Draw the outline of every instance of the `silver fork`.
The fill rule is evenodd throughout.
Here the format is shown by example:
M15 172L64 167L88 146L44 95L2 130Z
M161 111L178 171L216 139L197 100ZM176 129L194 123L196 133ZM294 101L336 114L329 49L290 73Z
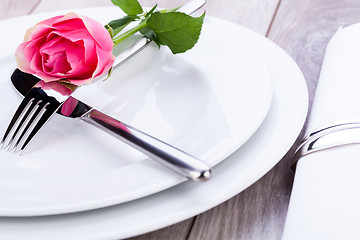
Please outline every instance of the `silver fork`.
M20 155L21 153L39 131L70 96L75 90L77 86L64 82L57 82L48 84L43 82L41 84L37 84L32 88L21 102L12 119L0 143L0 148L6 145L8 152L11 148L15 152L18 148L19 144L22 143L19 153ZM12 133L11 138L7 141L8 138ZM57 90L62 88L62 91Z

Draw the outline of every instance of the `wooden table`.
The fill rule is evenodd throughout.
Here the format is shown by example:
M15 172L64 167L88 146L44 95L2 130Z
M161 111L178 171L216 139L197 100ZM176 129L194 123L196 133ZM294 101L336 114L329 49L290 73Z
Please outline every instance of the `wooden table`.
M327 42L339 26L346 26L360 21L360 0L222 0L209 0L205 8L208 15L219 17L242 25L255 31L269 38L279 45L293 57L302 70L307 82L310 96L310 108L315 91ZM250 187L236 196L220 205L202 214L182 222L132 239L187 239L191 240L198 239L280 239L283 231L294 175L289 167L294 149L292 148L280 162L268 173ZM0 19L54 10L67 9L73 9L82 7L111 6L111 0L0 0ZM180 0L142 0L141 3L146 6L151 6L156 2L162 7L168 7L175 6L186 1Z

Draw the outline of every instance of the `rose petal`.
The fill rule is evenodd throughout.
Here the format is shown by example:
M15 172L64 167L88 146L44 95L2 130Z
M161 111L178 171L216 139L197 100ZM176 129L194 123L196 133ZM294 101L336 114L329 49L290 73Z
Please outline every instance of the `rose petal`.
M35 26L38 25L42 25L51 26L55 23L59 21L60 19L64 18L65 15L59 15L57 16L43 20L36 24Z
M25 49L28 44L27 42L20 44L17 48L15 54L15 58L18 68L22 71L32 74L33 74L36 72L31 69L29 60L26 58L25 53Z
M94 72L93 77L96 77L109 70L110 70L115 58L111 53L109 55L109 52L98 48L97 51L97 55L98 59L101 59L98 64L96 69Z
M41 79L45 82L51 82L60 80L62 78L60 78L56 76L52 76L42 71L36 71L36 73L35 74Z
M51 48L57 43L62 40L62 37L56 34L51 34L51 37L48 36L47 35L46 40L43 44L43 45L39 47L39 51L43 51L43 52L47 50L45 49L49 49ZM49 53L49 51L48 51L45 53Z
M82 29L86 28L85 27L85 25L82 19L77 18L73 18L65 20L65 16L60 23L60 21L59 21L53 24L52 26L58 30L61 31L72 31Z
M64 21L66 21L70 19L77 19L79 18L78 14L77 14L74 12L70 12L66 13L66 14L61 17L63 18L57 19L56 23L54 23L52 24L60 23Z
M89 37L92 41L92 37L91 36L86 29L75 29L77 30L69 31L63 31L55 30L50 34L55 34L62 37L70 40L71 41L76 42L82 40L89 39Z
M68 61L71 66L72 70L68 72L70 73L69 74L74 72L74 69L76 69L79 67L84 55L84 48L82 47L75 47L77 48L73 48L71 51L67 51L67 57Z
M44 70L50 74L57 74L58 72L62 74L71 74L73 69L77 69L79 62L83 59L84 53L84 49L81 43L74 43L68 40L63 38L57 37L43 45L40 50L41 55L43 56L43 60ZM56 59L61 57L60 62ZM66 56L66 59L63 59L63 56ZM55 64L59 64L58 66L54 66ZM61 64L64 64L63 69ZM56 75L59 76L65 77L60 75Z
M87 31L81 30L71 32L67 33L54 31L55 32L51 34L56 34L60 37L62 37L67 39L80 46L84 46L82 47L85 48L84 57L84 61L86 62L94 56L94 54L88 54L93 52L96 51L94 42L92 38Z
M71 66L68 62L67 60L67 56L65 52L57 52L50 56L49 57L48 62L49 60L50 64L44 63L42 64L47 67L45 68L44 66L44 70L48 69L46 72L49 74L63 78L67 76L64 76L71 70Z
M45 37L28 42L27 43L25 46L24 50L23 48L23 53L25 57L28 61L31 61L34 55L38 53L39 48L42 46L45 41Z
M96 21L90 18L84 16L80 16L78 17L82 18L86 27L93 38L101 48L108 51L113 49L114 44L111 37L109 33L103 25Z
M52 31L55 29L50 28L52 27L42 25L38 25L28 29L24 37L24 42L35 40L39 38L41 38L47 35Z
M97 80L97 78L101 77L102 76L109 71L112 66L115 59L115 56L113 56L107 52L100 50L98 50L98 58L103 58L100 64L97 65L96 69L93 74L90 78L80 80L78 79L68 78L68 82L69 81L74 84L79 86L89 84Z
M37 72L40 71L44 71L44 69L42 67L42 57L39 52L35 53L33 57L30 62L30 68Z
M55 23L57 20L62 18L64 16L57 16L52 18L44 20L38 23L32 27L28 29L25 35L24 40L25 41L29 41L40 37L47 34L55 29L51 27L53 23Z
M45 53L51 56L52 55L58 52L60 52L70 50L75 48L79 46L78 45L66 39L62 38L58 37L60 38L55 38L49 42L46 43L41 46L39 50L40 50L40 53Z

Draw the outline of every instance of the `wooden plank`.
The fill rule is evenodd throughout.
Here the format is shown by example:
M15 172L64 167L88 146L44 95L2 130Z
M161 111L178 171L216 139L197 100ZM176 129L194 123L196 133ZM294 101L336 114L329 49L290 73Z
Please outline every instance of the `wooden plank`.
M145 240L143 239L150 240L165 240L169 239L174 240L186 240L187 238L194 221L194 217L184 221L177 224L166 227L157 231L155 231L128 239L129 240Z
M69 0L60 0L62 1L56 0L42 0L39 4L34 11L34 13L47 12L47 11L64 10L72 10L78 8L96 7L107 6L112 6L112 4L110 0L75 0L77 1Z
M69 10L78 8L91 7L110 6L114 6L110 0L75 0L77 1L69 0L43 0L37 7L34 12L42 12L56 10L62 10L69 9ZM162 8L168 8L175 7L182 4L187 1L183 0L171 0L173 1L165 0L157 0L159 1L151 0L141 0L143 1L139 1L142 5L143 6L147 7L151 7L158 3L158 6Z
M212 0L208 0L206 10L209 15L214 16L237 23L243 26L253 30L261 34L265 35L268 29L270 23L276 10L279 0L265 0L267 1L259 0L231 0L222 1Z
M25 15L31 13L31 12L36 6L40 0L25 0L27 1L19 0L0 0L0 7L1 5L0 12L0 19L4 19L14 17Z
M269 38L273 40L288 52L296 61L302 70L307 81L311 99L314 95L326 46L329 40L339 27L344 27L360 21L360 1L356 0L343 0L339 1L333 0L283 0L269 35Z

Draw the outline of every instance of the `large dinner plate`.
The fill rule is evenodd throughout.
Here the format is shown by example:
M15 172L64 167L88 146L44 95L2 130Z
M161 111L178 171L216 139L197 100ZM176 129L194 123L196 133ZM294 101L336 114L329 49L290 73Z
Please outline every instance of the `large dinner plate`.
M214 176L212 180L200 185L189 181L153 195L141 199L111 207L80 213L60 215L56 216L23 218L18 217L10 218L0 218L0 239L35 239L39 240L48 239L80 239L84 240L97 239L120 239L152 231L176 223L205 211L223 202L247 188L266 173L280 160L293 144L302 129L306 117L308 106L308 96L306 84L302 74L295 62L279 47L265 38L251 31L234 24L214 18L208 18L208 24L221 28L224 32L235 35L250 46L256 49L268 68L274 91L273 100L268 114L263 123L253 136L239 149L224 161L214 167Z
M214 166L227 157L247 141L260 125L267 114L271 101L273 91L267 68L255 50L238 36L206 21L203 28L201 38L195 48L184 54L173 56L167 48L159 48L154 44L115 70L110 79L80 88L74 95L80 99L98 109L162 140L182 149ZM28 216L64 213L93 209L121 203L149 195L171 187L184 181L182 177L107 134L80 121L56 115L41 131L22 155L18 156L4 150L0 151L0 216ZM61 13L46 13L7 20L0 23L0 32L7 33L0 47L0 84L2 92L0 103L0 130L4 131L21 99L12 86L9 77L15 66L13 56L16 46L20 43L26 28L43 19ZM80 9L76 12L95 18L104 23L116 18L122 13L118 8Z

